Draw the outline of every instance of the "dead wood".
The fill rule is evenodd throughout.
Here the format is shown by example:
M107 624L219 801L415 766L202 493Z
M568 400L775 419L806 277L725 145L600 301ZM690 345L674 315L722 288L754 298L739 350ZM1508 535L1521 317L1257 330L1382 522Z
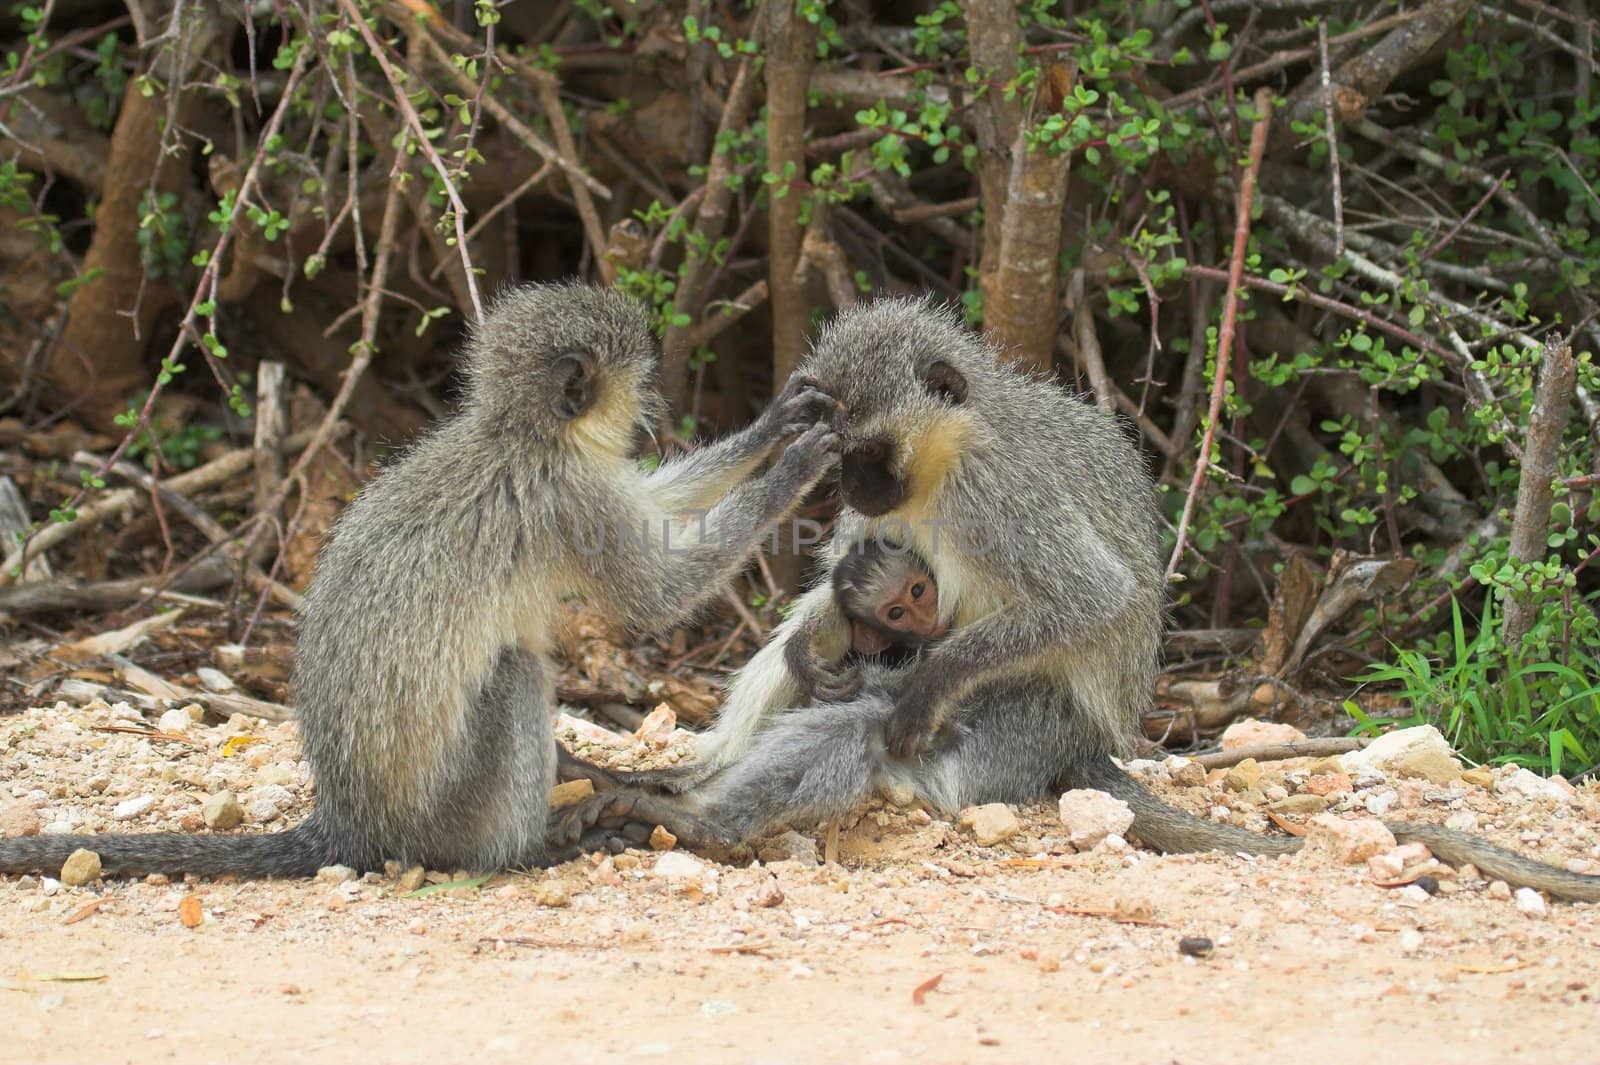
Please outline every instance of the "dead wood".
M1549 520L1562 439L1569 419L1572 394L1576 379L1576 362L1567 338L1553 333L1545 343L1530 413L1509 544L1510 557L1524 563L1541 562L1548 553ZM1514 653L1535 619L1534 607L1527 597L1513 594L1506 599L1502 637L1503 646Z
M165 581L158 577L145 576L87 583L66 579L40 580L0 589L0 614L16 617L55 612L79 611L93 613L119 609L144 599L170 592L194 594L211 591L230 583L235 577L233 565L225 559L214 555L200 560Z
M1360 737L1327 737L1285 743L1245 747L1193 756L1193 760L1208 770L1232 767L1250 758L1258 762L1281 761L1296 758L1321 758L1360 750L1371 741Z

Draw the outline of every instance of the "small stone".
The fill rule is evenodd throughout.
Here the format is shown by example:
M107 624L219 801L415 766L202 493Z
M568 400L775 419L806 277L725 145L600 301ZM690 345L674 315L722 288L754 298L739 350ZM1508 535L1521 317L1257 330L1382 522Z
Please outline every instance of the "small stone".
M1350 777L1345 773L1335 772L1316 774L1307 779L1301 790L1313 795L1326 797L1351 792L1353 784Z
M289 790L281 785L269 785L256 790L249 808L251 818L258 822L268 822L278 816L292 804L293 796Z
M318 882L334 885L355 881L358 875L353 868L343 865L330 865L318 869L314 879Z
M1010 807L1003 803L992 803L963 809L958 820L960 827L970 830L976 842L982 846L992 846L1014 837L1022 831L1022 825Z
M765 863L793 860L805 865L820 865L821 859L814 840L793 830L789 830L763 841L758 845L757 852L758 858Z
M1447 753L1435 749L1427 748L1409 753L1393 762L1393 769L1399 776L1424 779L1435 785L1448 784L1461 776L1461 767L1458 761Z
M80 848L71 853L62 866L59 880L64 884L71 886L82 886L99 878L102 866L99 854L93 851Z
M1441 885L1438 879L1430 875L1425 875L1417 878L1411 886L1430 896L1440 893Z
M702 877L713 871L703 861L686 853L673 851L663 854L656 862L650 873L652 877L660 879L692 879Z
M1307 851L1326 853L1337 861L1347 864L1362 862L1375 855L1392 849L1397 845L1393 835L1380 821L1365 819L1346 819L1334 814L1325 813L1314 817L1308 822Z
M244 812L232 791L224 790L208 797L202 805L202 815L205 823L210 829L226 831L237 827L243 822Z
M1286 787L1280 784L1273 784L1266 787L1264 791L1264 795L1267 802L1272 803L1282 802L1289 797L1289 793Z
M1300 793L1290 796L1272 803L1268 807L1271 811L1283 815L1291 815L1308 816L1322 813L1328 809L1328 800L1321 795Z
M288 767L274 763L260 767L256 774L256 784L261 787L286 785L294 781L294 774Z
M785 900L785 895L775 878L770 878L758 885L751 897L751 904L760 908L771 908L779 905Z
M1205 770L1200 764L1192 759L1175 756L1170 756L1163 762L1174 784L1185 787L1196 787L1205 785Z
M1224 783L1226 787L1235 792L1243 792L1254 788L1259 784L1261 777L1261 769L1258 763L1252 758L1248 758L1229 768L1224 777Z
M1488 767L1481 766L1466 770L1461 775L1460 780L1479 787L1488 788L1493 785L1494 779L1492 771Z
M1424 935L1415 928L1407 928L1400 933L1399 940L1399 946L1402 953L1409 955L1417 953L1424 944Z
M649 844L652 850L661 851L669 851L675 848L678 841L677 837L663 826L657 824L653 829L649 838Z
M1417 884L1413 883L1400 888L1397 893L1404 901L1413 905L1419 905L1428 901L1432 893Z
M1544 778L1523 767L1518 768L1498 778L1496 788L1497 792L1516 794L1529 799L1543 800L1562 805L1570 803L1576 795L1572 785L1559 778Z
M169 710L162 714L158 721L158 726L161 731L180 735L186 733L194 723L194 719L190 715L187 710L182 708Z
M1488 893L1491 898L1502 900L1506 900L1512 898L1512 892L1509 884L1502 880L1495 880L1488 886Z
M1398 800L1398 793L1391 789L1387 789L1382 791L1374 792L1366 796L1364 803L1368 813L1376 817L1383 817L1390 811Z
M613 863L616 869L620 871L629 871L637 869L640 864L640 860L636 855L628 854L619 854L610 859Z
M1124 837L1133 824L1133 812L1127 803L1098 790L1088 789L1074 789L1061 794L1058 806L1061 822L1068 830L1070 843L1079 851L1092 849L1110 836Z
M396 890L402 893L409 893L419 889L423 886L426 876L425 869L419 864L406 870L398 876L396 883Z
M142 795L118 803L113 810L113 819L119 821L127 821L137 818L154 807L157 799L152 795Z
M573 805L595 794L593 784L588 778L559 783L550 790L549 805L552 809L559 809Z
M1478 816L1470 810L1460 810L1452 813L1445 821L1445 827L1462 832L1475 832L1478 827Z
M547 880L540 883L535 891L534 900L538 905L550 908L566 908L571 906L572 900L569 893L561 883Z
M643 721L634 733L636 739L650 746L659 748L667 746L677 723L676 713L668 703L661 703Z
M203 687L212 692L226 692L234 690L235 686L233 680L224 673L211 667L201 666L196 671L197 677Z
M1448 743L1436 727L1428 724L1396 730L1382 735L1360 750L1348 752L1340 756L1340 767L1346 773L1359 776L1362 770L1375 769L1392 773L1401 761L1423 751L1434 751L1452 759L1453 753Z
M1214 950L1214 943L1210 938L1201 936L1187 936L1180 939L1178 946L1179 953L1186 956L1201 958L1209 956Z
M1514 894L1515 903L1518 910L1525 916L1533 918L1541 918L1546 916L1548 912L1546 902L1540 893L1528 887L1517 888Z
M0 838L11 839L35 836L41 832L41 821L35 808L30 802L22 800L0 803Z
M1303 741L1307 737L1299 729L1287 724L1250 719L1243 719L1228 726L1221 736L1221 749L1225 751L1256 746L1275 745Z

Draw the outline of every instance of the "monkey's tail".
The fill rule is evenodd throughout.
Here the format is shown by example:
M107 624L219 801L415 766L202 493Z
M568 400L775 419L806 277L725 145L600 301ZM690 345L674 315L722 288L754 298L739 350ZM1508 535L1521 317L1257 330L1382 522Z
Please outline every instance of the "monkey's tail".
M1297 852L1304 842L1298 838L1269 836L1232 826L1210 822L1163 802L1105 756L1095 760L1069 766L1060 778L1060 784L1066 787L1101 790L1127 803L1135 815L1131 832L1147 846L1164 853L1188 853L1214 851L1260 855L1277 855Z
M85 835L63 834L0 841L0 874L40 873L55 876L72 852L84 848L100 855L102 875L137 876L154 873L211 876L229 874L252 878L309 876L335 859L315 818L282 832L244 835L190 835L175 833Z
M1531 859L1475 836L1440 826L1424 824L1386 822L1386 826L1399 842L1423 842L1438 860L1457 867L1471 863L1488 878L1503 880L1509 885L1530 887L1556 897L1577 901L1600 901L1600 876L1575 873Z

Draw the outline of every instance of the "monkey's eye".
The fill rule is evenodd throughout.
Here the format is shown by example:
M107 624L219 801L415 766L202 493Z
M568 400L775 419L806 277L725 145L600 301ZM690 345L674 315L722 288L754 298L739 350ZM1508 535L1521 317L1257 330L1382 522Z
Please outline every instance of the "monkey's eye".
M911 594L913 599L919 599L923 596L925 589L925 585L919 582L912 587Z
M901 620L905 613L904 608L897 605L889 609L887 615L890 620L897 621Z

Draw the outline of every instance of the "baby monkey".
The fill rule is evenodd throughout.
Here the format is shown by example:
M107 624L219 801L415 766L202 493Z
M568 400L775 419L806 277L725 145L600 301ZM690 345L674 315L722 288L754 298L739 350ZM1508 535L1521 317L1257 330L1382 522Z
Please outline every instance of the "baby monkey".
M875 540L855 544L833 569L834 599L851 625L851 650L863 656L877 656L894 649L913 652L925 643L945 636L949 623L940 620L937 587L930 568L912 549Z

